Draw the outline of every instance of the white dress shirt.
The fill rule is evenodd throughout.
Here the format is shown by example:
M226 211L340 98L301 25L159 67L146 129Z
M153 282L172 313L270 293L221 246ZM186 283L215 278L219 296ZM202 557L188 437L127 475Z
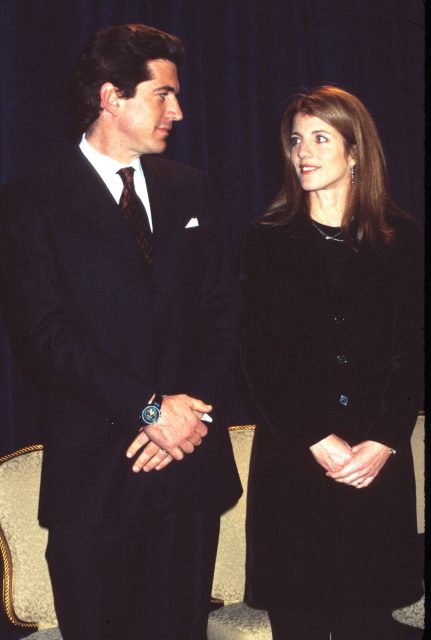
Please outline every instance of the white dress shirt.
M141 163L139 157L126 165L96 150L87 140L84 134L79 145L80 150L92 165L103 180L116 202L119 203L123 187L123 183L121 177L117 174L118 170L127 166L135 168L134 177L134 184L136 193L143 203L147 213L151 230L153 230L151 210L146 182Z

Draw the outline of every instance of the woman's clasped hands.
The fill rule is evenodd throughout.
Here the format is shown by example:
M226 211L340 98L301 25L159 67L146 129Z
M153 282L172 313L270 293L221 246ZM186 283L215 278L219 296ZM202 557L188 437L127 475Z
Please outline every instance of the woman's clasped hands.
M334 434L331 434L309 448L316 460L326 471L327 476L337 482L346 484L358 489L366 488L373 482L391 455L391 449L385 445L371 440L364 441L352 447L345 441Z

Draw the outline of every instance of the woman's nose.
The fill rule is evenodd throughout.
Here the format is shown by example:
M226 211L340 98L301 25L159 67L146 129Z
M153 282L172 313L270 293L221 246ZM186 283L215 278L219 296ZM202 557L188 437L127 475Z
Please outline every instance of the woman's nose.
M307 142L303 141L301 141L298 146L298 156L301 158L306 157L310 157L312 154L311 148Z

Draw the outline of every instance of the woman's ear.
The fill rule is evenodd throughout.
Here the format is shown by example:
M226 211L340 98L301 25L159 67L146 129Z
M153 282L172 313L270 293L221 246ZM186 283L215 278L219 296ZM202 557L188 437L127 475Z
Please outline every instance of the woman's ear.
M358 145L354 144L350 147L349 152L350 162L351 160L350 166L356 166L357 162L357 146Z

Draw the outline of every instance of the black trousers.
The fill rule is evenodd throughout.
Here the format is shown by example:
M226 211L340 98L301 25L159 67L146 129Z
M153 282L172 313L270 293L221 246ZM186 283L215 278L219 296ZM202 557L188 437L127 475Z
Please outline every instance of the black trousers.
M330 635L332 640L422 640L424 631L400 624L393 619L389 608L354 609L333 613L323 611L301 610L289 610L281 608L268 609L272 630L273 640L329 640Z
M68 527L59 526L50 530L47 551L47 560L53 587L56 611L64 640L181 640L205 640L213 574L219 531L219 516L211 513L196 513L182 503L179 510L147 515L145 524L133 532L79 527L75 531Z

